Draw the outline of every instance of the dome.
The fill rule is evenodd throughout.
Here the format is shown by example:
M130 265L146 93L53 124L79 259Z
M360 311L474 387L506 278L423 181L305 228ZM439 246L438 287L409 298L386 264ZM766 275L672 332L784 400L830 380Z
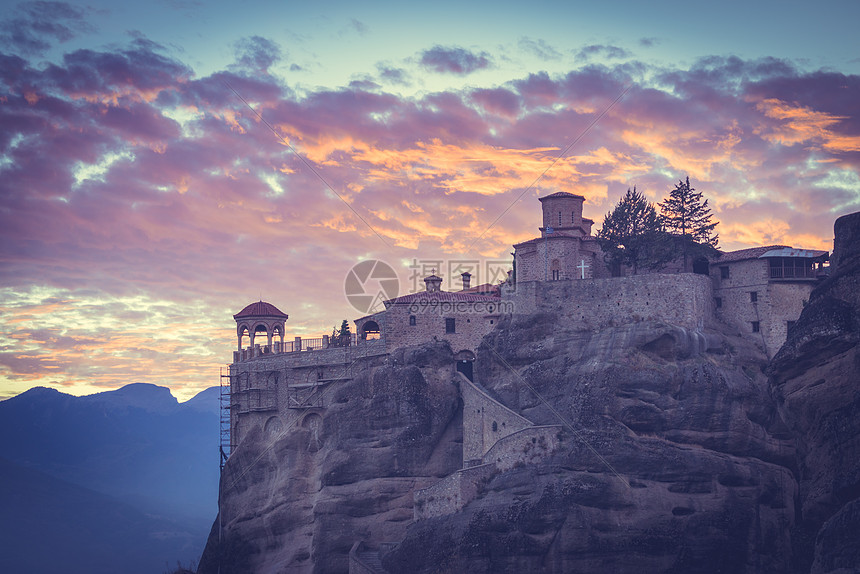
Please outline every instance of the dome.
M258 301L248 305L238 313L232 316L237 320L244 317L279 317L287 319L288 315L279 310L278 308L271 304L263 301Z

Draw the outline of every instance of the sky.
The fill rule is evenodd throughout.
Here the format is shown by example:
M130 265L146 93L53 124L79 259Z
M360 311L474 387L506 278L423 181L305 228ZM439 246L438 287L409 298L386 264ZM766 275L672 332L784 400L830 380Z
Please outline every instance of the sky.
M669 2L607 1L581 6L574 2L207 2L187 0L52 2L0 2L0 6L0 399L42 385L80 396L139 382L168 386L181 401L215 384L237 345L233 315L253 301L266 300L288 314L287 337L318 337L363 314L351 306L343 287L351 268L362 261L382 260L398 273L400 294L415 290L433 268L454 289L455 270L471 264L474 282L496 281L515 243L538 235L540 196L561 190L586 196L584 215L599 222L630 186L659 203L683 177L710 202L723 250L773 244L832 250L833 221L860 208L860 2Z

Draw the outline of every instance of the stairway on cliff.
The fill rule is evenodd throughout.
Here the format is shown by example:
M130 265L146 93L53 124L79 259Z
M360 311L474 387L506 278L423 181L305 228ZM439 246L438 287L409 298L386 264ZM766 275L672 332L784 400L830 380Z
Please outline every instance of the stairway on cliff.
M362 550L357 553L357 556L360 561L375 574L386 574L386 571L383 567L381 561L379 550Z

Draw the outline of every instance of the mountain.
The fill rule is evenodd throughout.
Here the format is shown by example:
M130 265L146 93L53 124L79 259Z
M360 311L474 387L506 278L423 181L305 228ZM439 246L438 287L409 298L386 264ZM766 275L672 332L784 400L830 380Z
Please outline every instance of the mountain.
M147 574L163 572L181 557L193 557L200 544L199 533L168 519L152 517L121 501L96 492L14 464L0 458L0 536L4 550L0 554L0 572L44 574L112 574L119 572L130 574Z
M219 425L217 388L205 390L185 403L178 403L167 388L144 384L132 384L117 390L83 397L71 396L52 389L35 388L0 403L0 433L7 437L3 455L10 467L47 476L66 486L55 491L57 496L30 499L29 503L64 508L63 495L72 496L69 506L84 496L71 488L82 488L92 496L104 497L93 507L105 512L105 524L121 523L120 517L128 517L127 527L135 536L117 539L106 556L113 556L113 548L123 548L132 554L139 548L161 549L156 554L160 569L179 560L187 562L198 558L213 518L217 513L219 462L218 457ZM181 545L175 544L170 533L162 535L157 545L143 535L154 519L163 533L180 532ZM124 505L122 512L106 501ZM130 571L123 567L113 571Z

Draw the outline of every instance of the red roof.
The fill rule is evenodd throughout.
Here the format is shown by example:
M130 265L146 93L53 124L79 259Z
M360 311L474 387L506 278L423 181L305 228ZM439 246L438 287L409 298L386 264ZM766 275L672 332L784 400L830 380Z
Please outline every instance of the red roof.
M281 317L288 320L288 315L284 313L270 303L259 301L250 304L232 317L235 319L246 317Z
M496 284L485 283L480 285L461 290L459 293L464 294L483 294L492 293L497 295L500 291L500 286Z
M491 302L500 300L498 296L481 295L473 293L455 292L437 291L431 292L424 291L405 295L392 300L386 301L387 304L406 304L418 302Z

